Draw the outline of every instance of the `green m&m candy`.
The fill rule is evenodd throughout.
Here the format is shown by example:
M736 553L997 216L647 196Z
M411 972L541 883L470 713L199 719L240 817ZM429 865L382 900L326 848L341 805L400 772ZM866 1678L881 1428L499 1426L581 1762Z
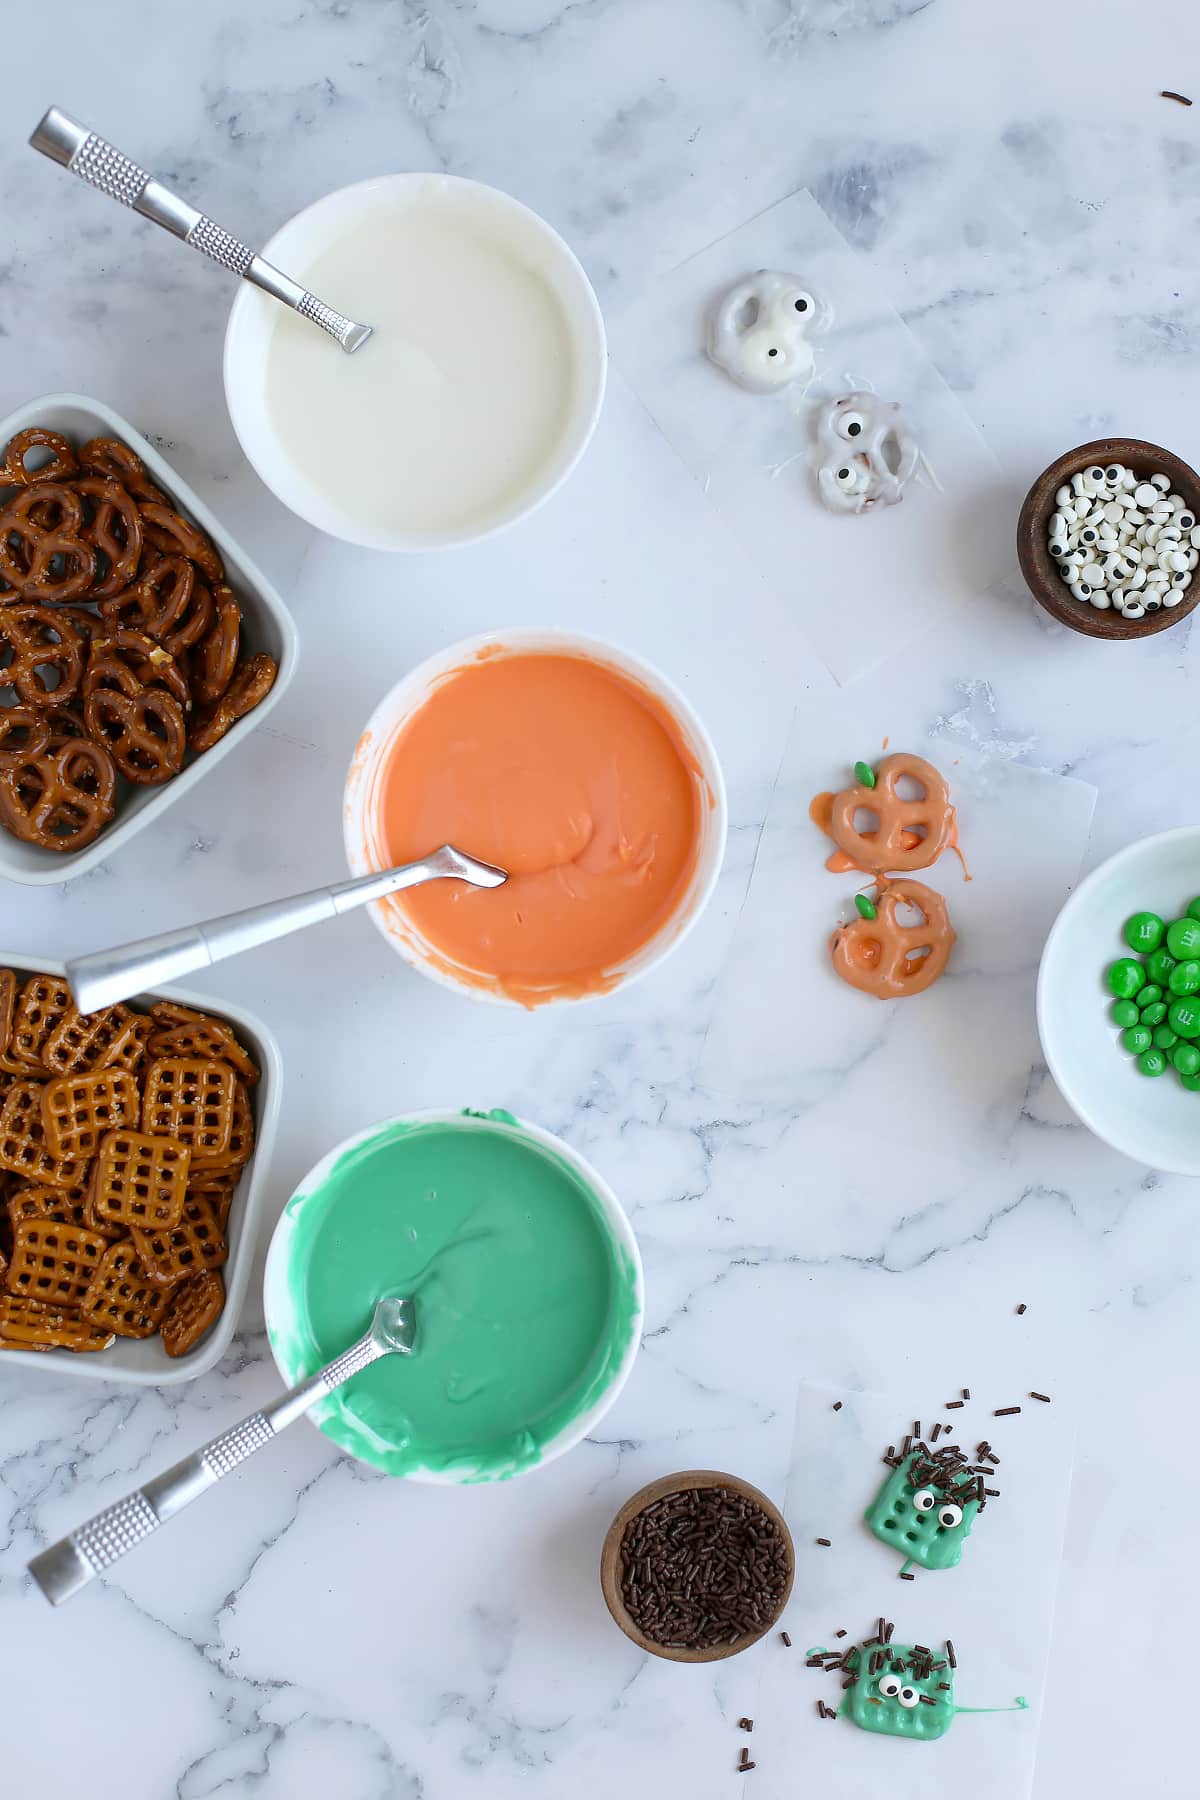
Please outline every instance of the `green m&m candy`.
M1110 1015L1114 1024L1123 1029L1136 1025L1139 1018L1139 1010L1134 1000L1115 1000L1110 1010Z
M1171 1060L1174 1067L1181 1076L1194 1076L1200 1073L1200 1049L1193 1044L1180 1042L1172 1051Z
M1200 895L1190 901L1185 910L1187 916L1200 920Z
M1146 960L1146 968L1149 978L1153 982L1161 984L1165 983L1176 964L1177 959L1166 950L1161 948L1148 956Z
M1155 983L1147 983L1139 992L1136 998L1136 1003L1140 1008L1164 999L1163 989Z
M1186 1075L1181 1073L1179 1078L1182 1086L1190 1091L1200 1091L1200 1071L1196 1074L1192 1075Z
M1162 1051L1170 1051L1181 1041L1177 1034L1171 1029L1169 1023L1164 1022L1155 1028L1153 1032L1153 1045Z
M1137 1067L1142 1074L1151 1077L1161 1076L1165 1071L1167 1066L1166 1057L1161 1051L1153 1048L1142 1053L1137 1059Z
M1176 959L1193 958L1200 952L1200 920L1189 916L1174 921L1167 929L1166 940L1167 949Z
M1139 1055L1152 1047L1153 1040L1150 1028L1139 1024L1128 1028L1123 1032L1120 1040L1125 1050L1134 1056Z
M873 789L877 783L875 773L870 764L860 760L855 763L853 769L855 779L858 784L869 789Z
M1165 1002L1160 1000L1140 1009L1140 1019L1142 1023L1153 1028L1158 1026L1167 1018L1168 1008Z
M1173 995L1189 995L1200 991L1200 960L1188 959L1179 962L1168 976L1168 987Z
M1189 1039L1200 1037L1200 1001L1189 997L1185 997L1176 1000L1170 1005L1167 1016L1170 1027L1180 1038Z
M1145 984L1145 971L1141 963L1132 958L1122 958L1110 965L1106 973L1107 984L1114 996L1119 999L1129 999L1134 997Z
M1130 948L1144 954L1148 954L1158 949L1162 942L1165 930L1164 921L1157 915L1151 912L1140 912L1133 915L1124 926L1124 938Z

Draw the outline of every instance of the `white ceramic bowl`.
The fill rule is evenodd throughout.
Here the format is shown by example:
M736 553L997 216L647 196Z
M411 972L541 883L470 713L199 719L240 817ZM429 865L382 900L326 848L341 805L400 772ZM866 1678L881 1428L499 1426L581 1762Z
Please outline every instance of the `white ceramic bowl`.
M470 663L480 650L501 644L506 650L584 656L627 677L650 693L675 719L706 783L710 804L702 819L700 850L687 894L665 926L618 969L611 992L654 969L685 937L706 907L721 871L727 836L727 804L722 770L710 737L682 694L654 666L617 647L574 633L538 628L516 628L487 633L457 643L427 659L396 684L375 709L356 747L345 788L343 818L345 850L353 874L364 875L390 866L380 835L377 802L378 787L393 737L446 675ZM373 921L388 943L424 975L472 999L511 1005L522 1004L498 990L456 976L394 903L386 899L369 907ZM585 995L556 997L552 1004L600 997Z
M638 1244L620 1201L602 1176L566 1142L526 1120L513 1120L510 1126L496 1119L458 1110L425 1109L391 1120L376 1122L333 1148L301 1181L278 1221L269 1246L264 1279L264 1307L268 1337L278 1370L289 1387L300 1380L306 1371L294 1360L294 1334L287 1330L292 1311L287 1278L292 1236L296 1229L299 1210L291 1207L297 1195L316 1195L336 1164L349 1152L393 1125L448 1124L466 1130L502 1131L540 1146L569 1165L595 1200L616 1249L627 1257L633 1269L636 1311L629 1341L604 1392L546 1445L538 1462L515 1473L529 1473L558 1458L588 1435L614 1404L631 1372L640 1345L644 1306L644 1275ZM405 1478L435 1485L458 1485L480 1479L469 1472L424 1471L415 1471ZM344 1443L335 1418L323 1422L314 1411L310 1416L319 1430L355 1454L355 1445Z
M145 1387L178 1384L205 1373L225 1354L233 1335L249 1279L259 1215L278 1122L282 1085L282 1065L277 1041L268 1027L254 1014L233 1003L171 987L135 997L131 1003L144 1008L157 999L168 1000L227 1019L259 1065L262 1077L250 1094L255 1121L255 1148L236 1188L230 1210L228 1259L222 1272L226 1287L226 1306L213 1328L182 1358L168 1358L159 1336L137 1340L117 1338L110 1348L97 1353L75 1353L65 1350L0 1352L0 1374L20 1368ZM0 968L11 968L20 975L65 973L61 963L0 950Z
M576 466L593 433L603 401L607 368L606 334L597 298L580 263L563 239L541 217L504 192L461 177L427 173L396 173L368 179L331 193L294 216L267 242L262 255L289 273L299 274L374 206L392 199L433 196L449 210L483 206L554 290L564 313L577 358L577 381L571 415L559 449L536 481L495 514L465 529L422 533L376 526L342 509L298 468L278 436L266 402L268 350L280 307L250 284L241 283L228 321L224 357L225 396L232 423L245 454L264 482L289 509L322 531L359 546L394 551L427 551L477 541L529 515L557 489ZM355 448L332 446L330 454L354 456ZM373 348L369 342L354 354L369 358ZM330 339L329 355L343 354ZM337 305L335 291L321 297Z
M24 843L0 828L0 876L26 884L60 884L105 861L185 795L266 720L289 686L299 654L295 627L279 593L199 497L155 449L127 420L102 402L67 392L36 398L0 421L0 450L19 431L37 423L64 432L76 446L96 435L117 437L137 453L154 481L205 531L219 550L242 608L246 649L270 654L278 664L278 677L269 695L204 755L190 757L180 774L161 787L133 787L121 781L115 818L94 843L78 852L63 854Z
M1073 1111L1093 1133L1118 1151L1158 1170L1200 1176L1200 1094L1185 1090L1172 1070L1157 1078L1144 1077L1119 1042L1119 1032L1108 1017L1113 998L1103 977L1110 962L1132 954L1121 935L1126 921L1136 911L1151 910L1168 921L1183 914L1188 902L1200 892L1200 826L1186 826L1135 842L1098 867L1067 900L1048 936L1042 956L1037 989L1038 1027L1048 1070Z

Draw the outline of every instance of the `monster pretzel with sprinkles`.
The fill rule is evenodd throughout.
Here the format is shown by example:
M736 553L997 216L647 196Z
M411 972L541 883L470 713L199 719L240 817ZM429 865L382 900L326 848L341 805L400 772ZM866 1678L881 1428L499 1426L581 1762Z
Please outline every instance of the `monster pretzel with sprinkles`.
M976 1447L974 1459L958 1444L946 1443L937 1447L921 1438L918 1421L913 1432L907 1435L899 1450L890 1445L883 1459L891 1471L864 1516L872 1533L902 1556L901 1578L908 1578L912 1563L928 1570L942 1570L957 1566L976 1518L999 1491L986 1484L1000 1460L985 1439ZM936 1423L931 1434L935 1441L942 1428Z

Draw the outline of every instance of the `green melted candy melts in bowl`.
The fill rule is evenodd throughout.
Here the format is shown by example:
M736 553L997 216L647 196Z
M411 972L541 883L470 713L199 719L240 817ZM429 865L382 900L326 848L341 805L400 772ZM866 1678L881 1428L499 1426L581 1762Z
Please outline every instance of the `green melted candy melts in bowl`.
M636 1269L605 1219L598 1199L573 1164L524 1132L511 1114L465 1112L463 1125L444 1120L395 1121L346 1151L316 1188L289 1201L286 1281L289 1318L272 1320L273 1348L293 1380L313 1372L363 1334L381 1294L412 1295L417 1309L414 1354L382 1358L313 1409L312 1416L328 1436L356 1456L393 1475L434 1474L470 1482L505 1478L538 1465L551 1442L600 1399L619 1372L639 1318Z

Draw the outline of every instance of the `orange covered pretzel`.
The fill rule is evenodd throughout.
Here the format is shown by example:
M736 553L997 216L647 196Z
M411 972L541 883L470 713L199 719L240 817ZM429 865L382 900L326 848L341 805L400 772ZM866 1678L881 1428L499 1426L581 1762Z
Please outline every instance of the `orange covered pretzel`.
M944 777L926 760L911 753L893 753L882 758L875 771L875 786L869 787L857 782L833 796L827 828L838 847L853 866L869 873L904 873L931 866L946 847L954 842L955 812ZM897 791L899 783L906 778L921 790L920 798L906 799ZM877 822L875 829L859 829L857 822L860 813L871 814Z
M943 973L956 938L943 896L921 883L904 877L881 886L875 903L876 917L858 917L837 929L830 942L834 971L848 984L879 999L904 997L926 991ZM922 916L920 923L901 922L897 917L899 907L916 908Z

